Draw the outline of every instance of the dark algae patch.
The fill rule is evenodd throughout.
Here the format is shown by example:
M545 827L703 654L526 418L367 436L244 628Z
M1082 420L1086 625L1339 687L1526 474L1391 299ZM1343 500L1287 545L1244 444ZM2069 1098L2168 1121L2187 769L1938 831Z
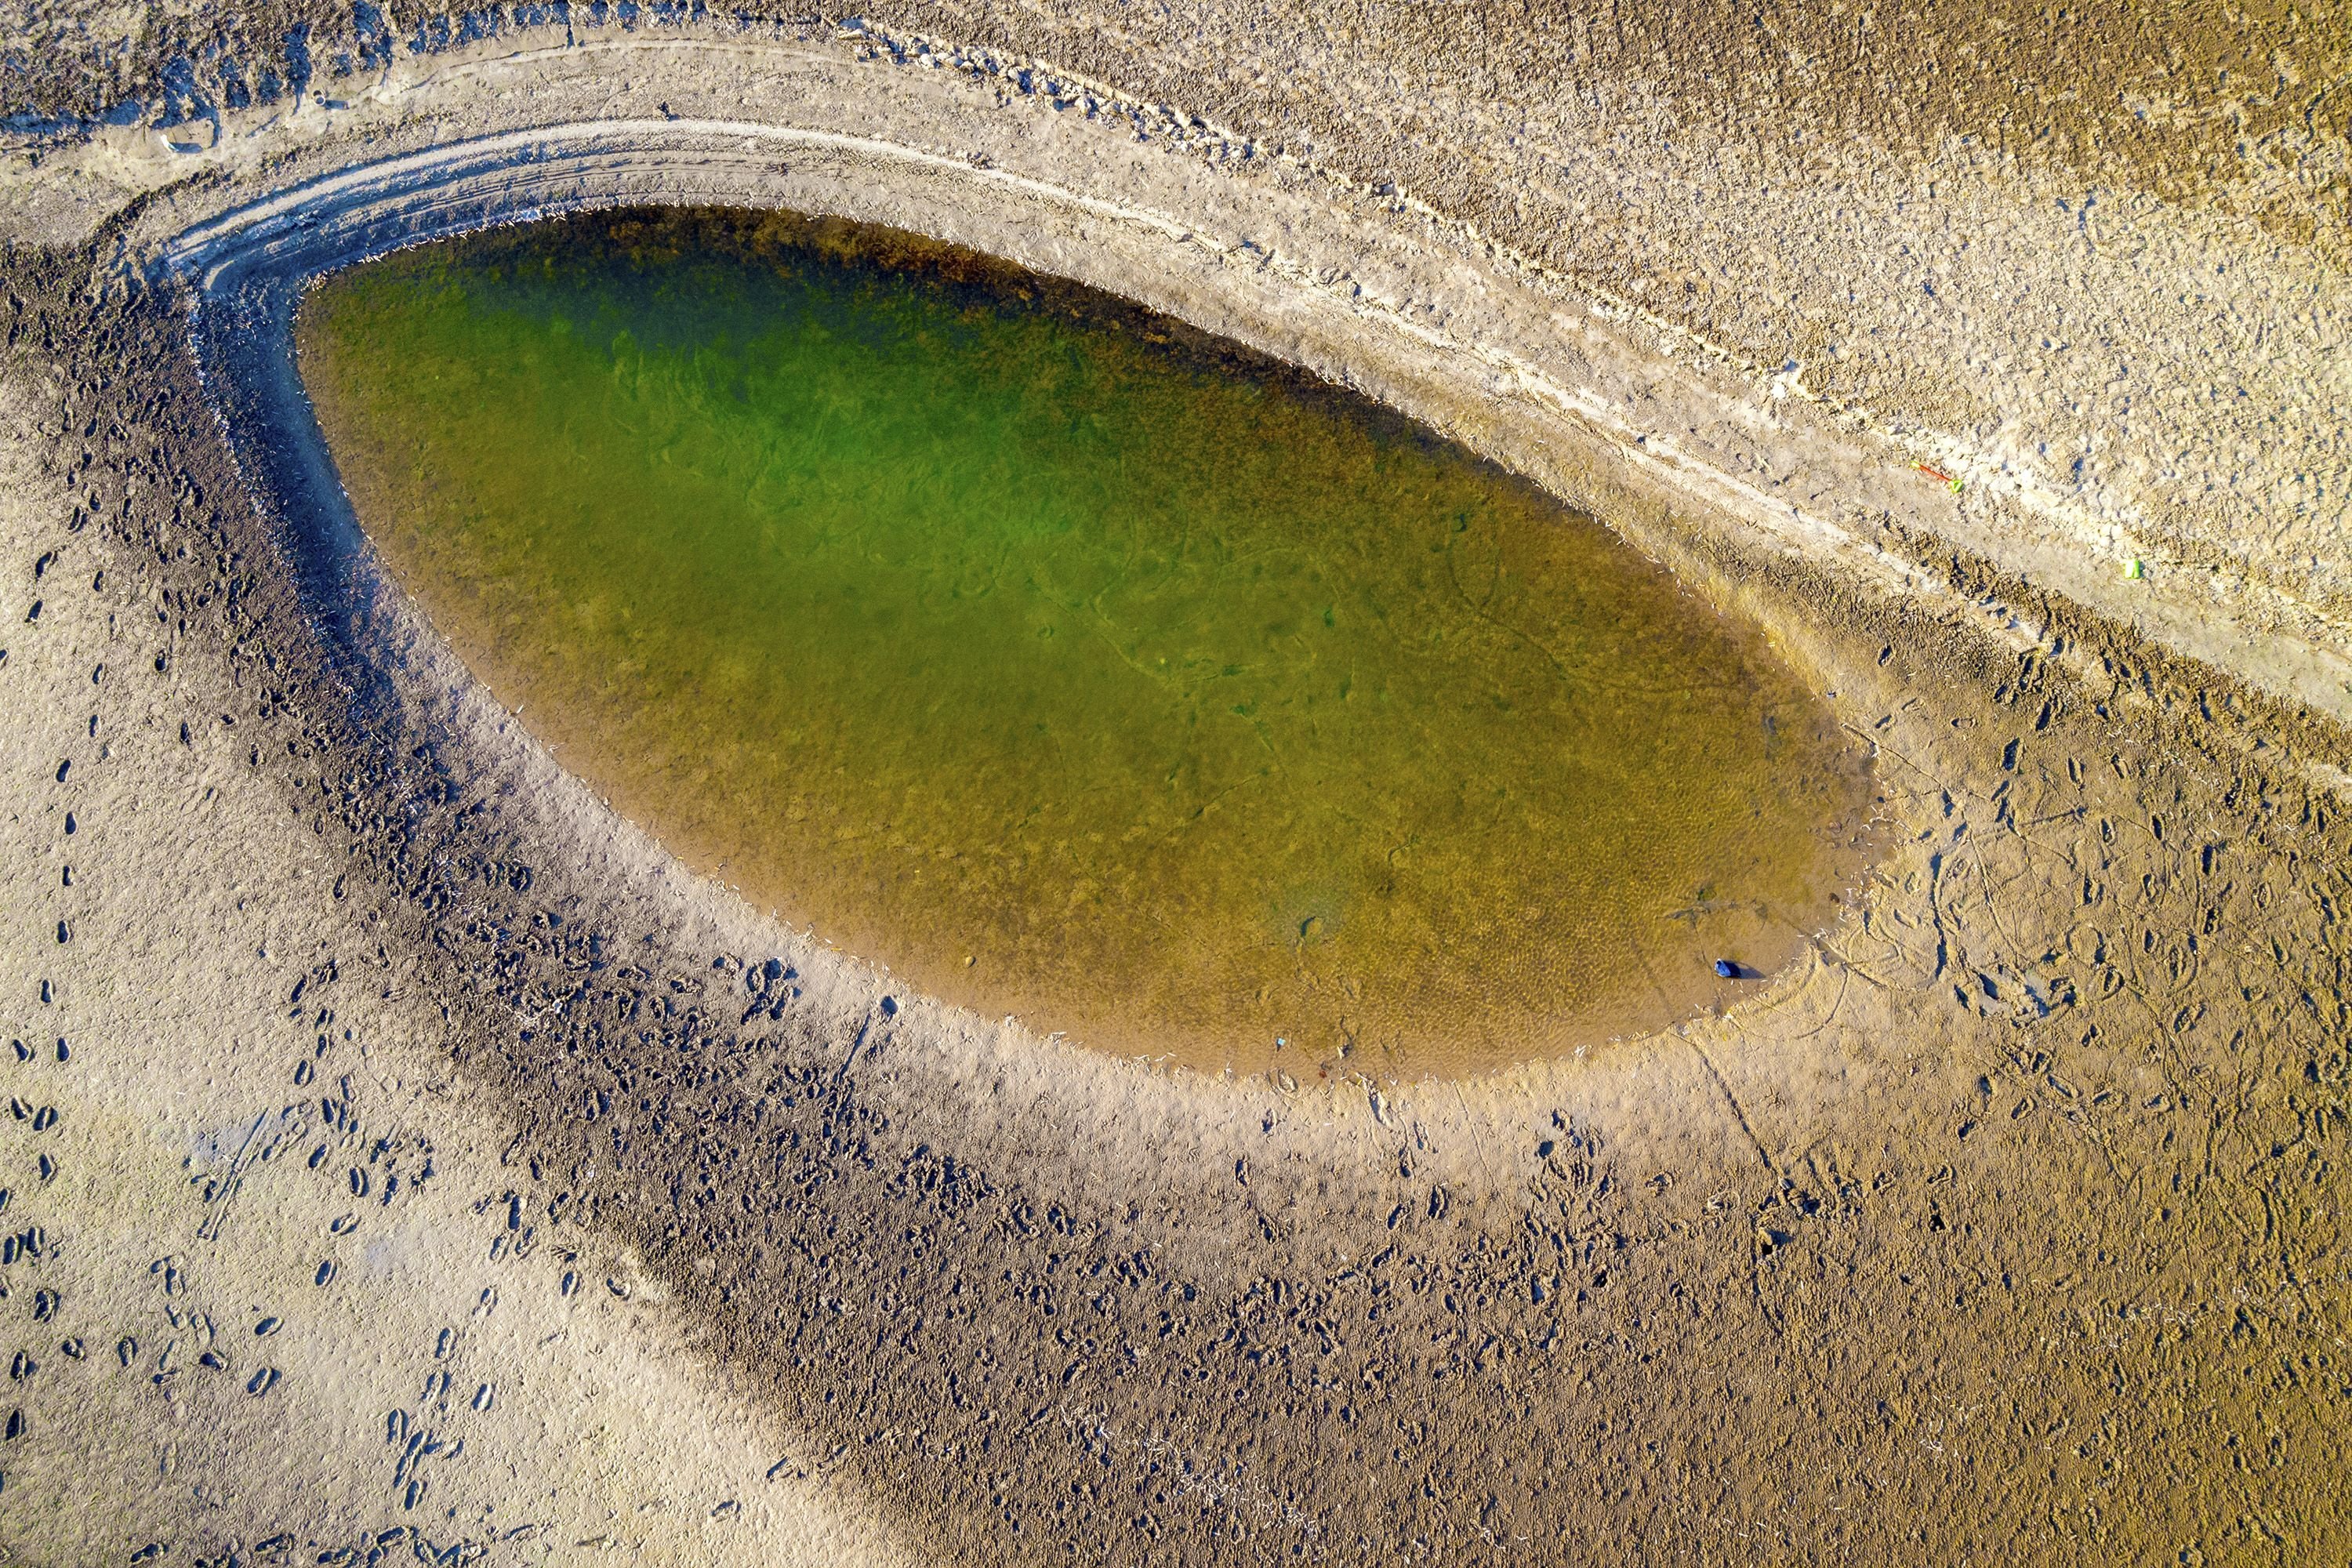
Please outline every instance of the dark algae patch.
M1471 1071L1664 1023L1713 999L1793 955L1859 867L1871 784L1825 708L1764 645L1589 519L1391 412L1119 301L898 234L782 215L692 211L583 216L423 247L335 277L312 292L297 324L302 368L344 482L383 558L475 671L564 762L689 863L936 995L1119 1053L1296 1075Z

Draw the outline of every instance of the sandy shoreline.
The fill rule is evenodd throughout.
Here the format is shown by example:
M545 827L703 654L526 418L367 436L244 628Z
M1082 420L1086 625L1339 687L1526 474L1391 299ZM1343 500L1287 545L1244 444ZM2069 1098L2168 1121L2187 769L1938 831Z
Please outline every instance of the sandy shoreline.
M677 40L631 56L625 88L565 53L452 62L343 131L223 145L224 181L148 202L111 250L19 279L5 389L16 407L6 664L10 1032L72 1052L19 1065L17 1095L64 1131L16 1120L16 1207L43 1237L9 1272L35 1371L0 1500L0 1539L29 1553L321 1550L408 1528L500 1561L576 1561L603 1541L658 1560L1027 1560L1096 1549L1112 1560L1853 1558L2241 1556L2266 1529L2298 1560L2344 1542L2342 1380L2326 1371L2352 1296L2339 1244L2345 1073L2343 732L2275 700L2328 706L2330 598L2279 571L2217 617L2158 577L2123 613L2244 681L2148 650L2017 574L2110 610L2122 578L1985 476L1962 503L1904 467L1907 447L1515 267L1369 189L1343 201L1291 165L1233 175L1213 146L1166 154L1122 124L1037 110L961 72L856 62L856 39L711 58ZM209 408L196 370L283 341L250 329L320 259L564 203L682 198L783 202L914 227L1111 289L1370 390L1576 500L1773 634L1879 748L1901 828L1869 901L1787 983L1720 1019L1466 1086L1284 1091L1151 1074L935 1007L689 878L522 738L420 625L361 576L299 584L269 501L319 483ZM312 1283L326 1253L359 1277L412 1246L370 1298ZM120 1518L72 1507L86 1474L110 1474ZM225 380L282 397L290 368L268 363ZM445 1441L420 1499L406 1432ZM245 1457L285 1431L309 1440L273 1470ZM213 290L191 344L178 275ZM159 257L153 288L84 290Z

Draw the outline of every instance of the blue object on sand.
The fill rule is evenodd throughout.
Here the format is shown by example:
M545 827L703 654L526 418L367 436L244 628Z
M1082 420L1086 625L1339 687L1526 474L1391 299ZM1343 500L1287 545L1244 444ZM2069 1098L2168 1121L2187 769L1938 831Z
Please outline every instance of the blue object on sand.
M1736 978L1738 973L1738 964L1727 959L1719 959L1714 962L1714 969L1717 977L1726 979Z

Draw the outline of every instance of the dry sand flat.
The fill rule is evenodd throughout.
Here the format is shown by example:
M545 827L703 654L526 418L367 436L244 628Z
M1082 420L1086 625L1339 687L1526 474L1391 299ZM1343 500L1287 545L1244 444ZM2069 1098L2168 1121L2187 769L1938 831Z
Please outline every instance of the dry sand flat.
M1570 279L1491 246L1493 193L1626 192L1616 173L1515 173L1465 111L1406 122L1425 182L1362 163L1353 183L1232 135L875 35L633 34L582 26L397 59L364 95L222 116L210 153L177 155L143 130L47 149L11 175L6 603L7 966L6 1277L15 1436L0 1445L0 1543L28 1561L299 1559L339 1549L537 1563L612 1550L687 1560L1830 1559L2327 1561L2345 1553L2345 950L2344 743L2336 647L2343 458L2330 447L2341 257L2291 220L2330 185L2240 212L2231 191L2124 195L2141 248L2072 241L2038 196L2050 169L1979 170L1905 231L1901 146L1808 180L1746 174L1709 237L1657 226L1657 266ZM1879 749L1898 847L1816 957L1727 1016L1465 1085L1207 1083L1108 1061L924 1003L687 876L561 773L355 559L326 556L267 331L276 279L327 255L562 200L774 200L901 223L1109 286L1367 385L1571 494L1768 626ZM1769 268L1847 274L1846 325L1893 328L1835 384L1686 317L1629 310L1686 245L1720 268L1697 297L1757 296ZM1918 315L1905 244L1950 296L2007 276L2102 328L2096 352L1994 364L2030 310ZM1280 36L1194 51L1281 77L1294 142L1329 110L1305 63L1357 51L1349 89L1377 122L1395 25L1300 56ZM2200 414L2117 409L2109 363L2244 385L2231 449L2199 458ZM2237 268L2245 345L2162 303L2186 256ZM1062 41L1144 70L1164 41L1073 30ZM1958 502L1905 467L1915 453L1973 469ZM2158 563L2128 590L2106 552L2122 539ZM2084 440L2116 458L2049 495ZM2135 529L2205 571L2190 589Z

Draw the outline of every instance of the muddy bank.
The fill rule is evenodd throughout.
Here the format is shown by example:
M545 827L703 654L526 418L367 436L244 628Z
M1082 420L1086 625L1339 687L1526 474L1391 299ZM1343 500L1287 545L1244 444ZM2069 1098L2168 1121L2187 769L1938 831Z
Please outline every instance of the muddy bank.
M21 1352L0 1536L30 1558L389 1552L567 1562L604 1545L657 1558L1237 1561L1292 1558L2308 1560L2344 1547L2344 1255L2346 842L2341 731L2265 694L2259 640L2237 679L2155 649L1953 542L1972 515L1812 405L1615 337L1434 226L1419 237L1275 177L1194 184L1212 159L1123 150L1130 130L1023 110L1001 143L873 133L934 100L809 96L866 131L643 120L435 151L329 188L350 147L148 203L115 247L15 258L5 386L21 417L5 500L6 1013L19 1116L7 1120L10 1328ZM688 877L521 738L402 605L356 577L306 579L290 477L201 372L270 339L188 304L251 258L369 245L563 201L748 193L905 224L1110 287L1373 389L1578 499L1768 627L1878 750L1899 836L1865 902L1780 986L1694 1026L1465 1086L1208 1084L1102 1062L912 996ZM562 88L494 74L445 100L523 116ZM278 186L304 193L167 245Z

